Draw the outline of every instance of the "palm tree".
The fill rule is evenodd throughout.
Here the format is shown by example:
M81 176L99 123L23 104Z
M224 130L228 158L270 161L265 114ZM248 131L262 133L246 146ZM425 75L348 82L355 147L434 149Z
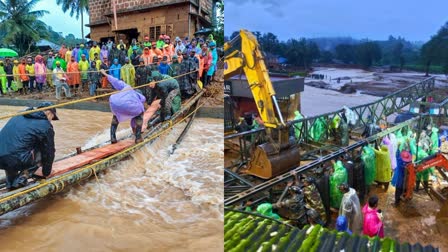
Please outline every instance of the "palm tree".
M48 36L48 34L45 23L38 19L50 12L43 10L32 10L40 0L5 0L0 2L0 39L4 45L8 45L13 44L21 55L25 54L29 52L34 41L37 41Z
M62 5L62 10L65 14L69 9L70 11L70 16L73 17L76 13L76 19L78 19L80 15L81 17L81 26L82 40L84 40L84 25L83 14L84 12L88 12L88 0L56 0L57 5Z

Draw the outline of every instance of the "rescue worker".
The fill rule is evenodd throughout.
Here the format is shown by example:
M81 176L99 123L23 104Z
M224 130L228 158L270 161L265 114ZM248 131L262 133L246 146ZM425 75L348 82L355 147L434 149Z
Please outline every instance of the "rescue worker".
M56 113L56 108L45 110L11 118L4 127L0 130L0 169L5 170L6 176L6 188L11 189L26 186L29 175L33 175L39 166L42 166L42 174L46 177L50 175L52 170L52 166L55 156L55 148L54 139L55 133L51 121L59 119ZM37 108L45 108L54 104L50 102L41 102ZM35 108L27 108L27 110L32 110Z
M167 75L155 75L152 82L150 83L151 93L150 99L147 101L149 106L156 98L161 99L160 103L161 109L160 118L159 120L164 121L169 120L173 114L180 110L181 104L180 91L178 82L174 79ZM157 120L151 123L153 126L158 120Z
M320 217L319 213L314 209L308 209L306 213L308 222L311 226L318 225L324 226L325 225Z
M290 213L289 218L291 222L291 224L300 228L307 224L306 211L305 207L303 194L298 186L290 186L288 192L289 190L290 195L289 199L283 201L272 205L275 208L280 208L284 207L288 209Z
M139 62L140 60L140 64L136 69L136 87L141 86L146 84L150 82L151 80L151 70L150 66L145 65L144 59L140 57ZM139 89L145 97L148 102L150 98L150 90L149 86L145 86L140 88Z
M113 119L112 117L110 136L111 134L111 144L117 143L116 133L119 123L131 119L131 126L136 138L134 143L139 143L143 141L142 134L143 114L145 110L144 104L146 100L144 96L138 92L134 90L132 90L130 86L124 82L106 73L107 72L103 69L99 71L106 77L112 86L115 90L129 90L111 95L109 101L111 110L113 114Z
M180 71L180 63L178 61L178 57L177 55L173 55L172 59L172 63L170 64L170 68L168 72L168 76L169 74L172 78L173 77L177 76ZM179 81L177 77L176 80L178 80Z
M260 214L268 217L273 218L277 220L281 220L280 216L275 213L273 213L273 207L271 203L263 203L259 205L258 204L256 211L256 212L260 213Z
M405 170L407 165L411 162L412 162L412 155L408 151L404 151L400 152L398 150L396 154L397 158L397 166L394 172L391 184L396 187L395 194L395 201L394 206L398 207L401 199L402 193L403 195L405 185L404 182Z
M375 148L376 166L376 175L375 180L378 184L379 185L384 185L385 191L387 191L389 186L389 182L391 181L391 175L392 171L391 164L388 147L385 145L381 145L381 149L377 150Z
M352 235L352 231L350 230L349 230L347 217L345 216L338 216L337 220L336 221L336 230L339 232L346 232L350 235Z
M133 87L135 86L135 68L130 62L129 58L127 56L125 59L125 64L123 65L122 66L120 70L120 79L124 81L126 83Z
M96 66L97 62L96 61L92 61L90 65L91 65L89 69L88 75L89 85L89 94L90 96L94 96L97 88L98 87L100 86L101 78L102 77L101 73L97 71L97 67Z
M7 80L7 92L11 95L13 90L12 89L12 82L14 78L13 75L13 65L11 62L10 58L7 58L5 59L4 70L7 76L6 78Z
M14 80L16 84L17 88L17 91L20 93L18 94L23 94L23 86L22 82L20 78L19 69L19 62L18 60L14 60L13 63L14 63L13 72L14 76Z
M168 65L168 60L167 56L163 56L162 60L158 68L160 73L165 75L169 75L170 69L171 68L169 64Z
M339 189L343 195L343 196L339 210L339 215L346 216L348 220L348 225L350 230L355 234L361 234L363 221L362 220L362 213L360 203L355 189L349 187L348 183L342 183L339 185Z
M180 72L178 73L179 77L179 82L181 93L182 100L183 99L187 99L191 97L195 92L197 84L196 85L197 77L191 72L196 70L196 68L194 62L190 60L188 54L186 50L185 49L182 53L182 55L183 59L180 65Z
M307 205L306 207L309 209L313 209L317 211L320 215L320 219L324 221L324 222L327 220L326 213L320 194L316 187L314 183L315 183L314 178L310 177L306 177L304 181L304 185L303 190L304 198Z
M67 76L61 66L61 63L58 61L56 61L56 66L54 70L53 71L53 82L56 89L56 99L60 101L61 97L60 95L63 88L64 89L65 95L67 98L71 97L70 87L67 83Z

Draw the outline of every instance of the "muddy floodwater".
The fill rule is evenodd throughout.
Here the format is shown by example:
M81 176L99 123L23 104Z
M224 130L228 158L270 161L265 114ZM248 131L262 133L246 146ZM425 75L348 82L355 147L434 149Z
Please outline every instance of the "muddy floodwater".
M132 157L117 164L99 176L99 180L91 179L61 194L55 195L12 212L0 216L0 251L206 251L222 251L223 245L223 120L197 118L181 144L173 155L169 155L170 146L174 143L181 132L185 123L176 126L168 135L164 135L152 144L147 145L132 155ZM93 146L109 139L109 127L112 114L102 112L58 109L60 121L54 122L57 158L72 152L79 146L86 147ZM0 115L12 113L24 108L18 107L0 106ZM130 134L129 123L120 124L118 137ZM7 122L3 120L0 124L1 128Z

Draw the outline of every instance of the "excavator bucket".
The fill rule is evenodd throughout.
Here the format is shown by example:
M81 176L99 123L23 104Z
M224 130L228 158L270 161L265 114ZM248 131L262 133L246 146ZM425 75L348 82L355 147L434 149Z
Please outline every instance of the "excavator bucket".
M296 145L279 151L273 144L268 142L257 146L252 155L248 170L245 172L248 174L265 179L269 179L276 176L286 172L291 169L300 166L300 154L299 149Z

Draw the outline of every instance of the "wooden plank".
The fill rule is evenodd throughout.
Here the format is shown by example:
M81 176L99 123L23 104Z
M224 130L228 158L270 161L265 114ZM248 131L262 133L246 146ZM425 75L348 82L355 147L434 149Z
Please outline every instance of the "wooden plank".
M129 139L117 142L116 144L110 144L90 151L84 152L75 156L65 159L58 161L53 164L52 171L49 177L53 177L69 171L86 165L114 154L131 146L134 144L134 140ZM39 176L43 176L41 168L39 168L35 174Z

